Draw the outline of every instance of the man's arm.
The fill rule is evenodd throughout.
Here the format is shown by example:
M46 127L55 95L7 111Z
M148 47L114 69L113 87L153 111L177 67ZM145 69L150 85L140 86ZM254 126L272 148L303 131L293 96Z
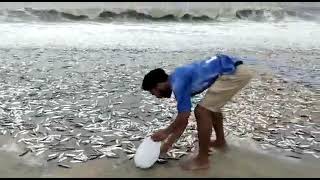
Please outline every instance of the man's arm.
M179 113L176 119L165 131L169 132L171 129L171 132L169 136L162 146L161 149L161 153L163 153L167 152L170 147L178 140L183 133L186 128L188 124L188 118L190 114L190 112L185 112L183 113Z
M182 133L186 127L188 123L188 119L190 115L190 112L181 112L183 113L178 113L178 114L174 122L169 125L165 130L166 133L168 134L175 133L177 131L181 131L182 128Z
M188 123L188 118L190 114L190 112L184 112L182 113L178 113L178 115L173 123L172 123L166 128L158 131L151 136L151 138L155 141L161 141L168 138L169 135L174 134L176 134L172 138L172 140L176 139L174 138L175 137L179 138L181 134L182 134Z
M166 128L159 131L152 136L153 140L157 141L161 141L167 138L171 134L176 131L178 131L174 134L179 134L181 130L183 132L188 123L188 119L190 115L192 103L191 104L191 99L190 95L191 93L190 80L188 75L184 72L180 73L179 78L180 79L175 81L174 85L172 85L172 88L175 95L175 97L177 101L177 106L178 114L176 118L173 123L172 123Z

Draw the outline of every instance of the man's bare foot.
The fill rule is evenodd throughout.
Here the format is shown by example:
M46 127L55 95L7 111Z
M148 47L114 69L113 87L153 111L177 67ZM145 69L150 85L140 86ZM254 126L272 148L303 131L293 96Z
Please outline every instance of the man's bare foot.
M209 161L208 157L207 159L201 159L197 157L199 156L195 157L187 161L182 164L181 163L181 168L185 170L195 170L208 169L209 167Z
M214 150L212 146L210 145L212 144L209 144L208 155L211 156L214 152L213 153ZM196 157L199 150L199 147L197 143L195 146L195 148L194 152L198 152L194 154L193 153L192 157ZM195 142L197 142L196 140Z

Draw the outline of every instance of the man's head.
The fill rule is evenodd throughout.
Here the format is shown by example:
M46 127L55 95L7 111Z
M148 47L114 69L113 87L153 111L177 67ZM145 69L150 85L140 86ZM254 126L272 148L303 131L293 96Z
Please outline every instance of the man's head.
M146 91L149 91L150 93L158 98L170 98L172 93L171 85L170 85L169 81L169 77L163 69L159 68L155 69L146 74L143 80L142 85L142 89Z

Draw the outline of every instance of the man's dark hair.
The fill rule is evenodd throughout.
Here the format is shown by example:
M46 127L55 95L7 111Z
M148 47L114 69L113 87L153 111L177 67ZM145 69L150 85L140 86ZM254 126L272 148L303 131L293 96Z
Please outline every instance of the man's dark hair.
M142 83L142 89L146 91L150 91L152 88L156 87L157 83L159 83L167 81L168 77L168 76L164 70L160 68L158 68L153 70L152 70L148 73L145 76Z

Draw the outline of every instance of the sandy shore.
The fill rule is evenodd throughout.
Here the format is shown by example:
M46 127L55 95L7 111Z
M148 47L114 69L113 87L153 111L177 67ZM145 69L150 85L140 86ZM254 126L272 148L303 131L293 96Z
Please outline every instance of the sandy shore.
M288 158L283 158L280 154L276 155L257 151L255 143L245 139L241 140L229 137L229 150L225 152L215 151L211 158L211 165L210 169L193 172L181 170L179 166L179 162L183 162L184 159L178 161L172 160L165 164L155 164L151 169L143 170L136 168L132 160L116 159L100 159L81 164L76 164L70 169L66 169L58 167L54 164L47 164L46 162L29 155L22 157L18 156L19 148L7 139L1 137L1 146L11 147L5 151L1 150L0 156L1 164L0 169L1 177L27 177L31 178L44 177L80 177L78 178L87 177L165 177L289 177L319 177L320 173L318 169L320 162L316 160L300 160Z

